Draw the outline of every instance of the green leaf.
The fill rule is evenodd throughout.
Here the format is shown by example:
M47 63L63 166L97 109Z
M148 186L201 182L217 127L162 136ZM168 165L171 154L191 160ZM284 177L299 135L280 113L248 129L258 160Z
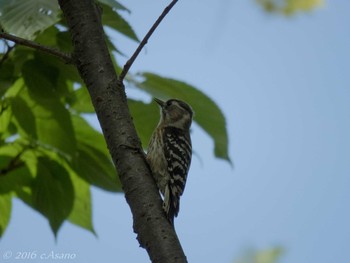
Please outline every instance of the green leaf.
M90 185L78 176L71 166L71 163L69 162L63 157L61 155L41 147L36 147L38 148L28 150L22 154L21 159L25 162L27 166L35 176L38 174L38 168L41 165L38 165L38 161L42 161L43 158L49 160L53 161L64 169L65 169L65 173L68 173L74 190L74 197L73 206L68 218L70 222L88 230L95 234L92 223L91 199L90 190ZM32 206L33 206L32 202L28 200L28 195L23 194L23 192L20 192L20 197L24 198L25 202Z
M38 135L38 139L49 147L55 148L71 156L75 155L76 147L76 141L74 132L69 113L62 104L57 103L57 104L54 103L50 105L49 112L47 109L49 105L46 105L46 107L37 106L33 109L36 117Z
M77 145L78 149L76 157L74 160L74 169L80 177L91 184L108 191L112 191L114 192L121 191L121 184L109 154L102 134L93 129L85 120L80 117L76 116L73 119L74 128L76 132L78 140L78 144Z
M51 84L55 87L52 90L61 95L67 96L66 89L65 85L67 80L71 80L74 82L81 83L83 82L79 75L78 71L75 65L71 64L62 63L62 61L59 57L51 56L39 51L34 52L34 59L29 60L31 64L27 69L29 72L28 76L33 78L31 81L35 83L35 81L39 76L39 83L42 79L45 81L51 81ZM48 44L45 45L55 46L54 47L60 50L71 54L73 48L71 41L71 37L68 31L59 31L53 26L52 26L39 35L37 39ZM35 71L38 76L32 76L31 71Z
M67 52L72 52L73 50L72 42L70 34L68 31L61 31L56 34L57 43L60 50Z
M19 96L15 96L11 101L11 105L13 113L14 116L17 121L19 132L21 135L26 134L28 138L29 137L35 139L37 139L37 133L36 120L31 108L28 105L25 100L24 100Z
M157 75L149 73L143 73L142 76L146 79L141 83L136 83L136 86L154 96L163 99L177 98L188 102L192 107L195 113L194 120L201 127L211 136L214 141L215 146L214 150L215 156L226 160L230 161L228 153L228 134L227 134L225 117L216 103L203 93L194 87L183 82L172 79L161 77Z
M20 145L15 142L11 143L9 143L1 146L0 149L0 156L6 156L13 157L17 155L23 149Z
M14 61L11 60L10 57L8 57L0 63L0 73L1 71L0 79L1 81L5 80L9 80L13 79L14 73ZM1 54L1 59L4 59L4 54Z
M72 223L90 231L95 234L92 221L92 207L91 200L90 185L79 177L73 172L70 173L74 189L75 194L73 208L69 216L68 220Z
M0 78L0 97L2 97L8 88L11 87L11 86L16 79L15 68L14 62L10 59L9 58L1 62L0 65L0 73L1 71Z
M78 147L78 153L74 163L74 168L78 175L89 183L93 185L103 189L107 191L117 192L121 191L121 186L117 175L113 165L110 159L105 155L101 152L94 148L79 142Z
M110 52L115 52L124 57L126 57L126 55L118 49L114 43L112 42L110 38L107 38L106 41L107 46ZM118 63L117 62L115 56L111 56L112 61L114 66L114 68L116 68L118 75L119 73L117 68L120 66L116 64Z
M16 190L21 187L25 185L30 185L32 177L24 162L20 158L24 151L24 148L16 142L12 142L14 143L9 143L0 147L0 193L8 193Z
M52 76L55 78L50 78L48 79L46 74L46 77L49 81L51 81L54 86L54 96L67 96L67 81L70 80L75 83L81 83L83 82L79 75L77 68L71 64L64 64L59 58L52 56L48 56L45 54L38 52L35 54L35 58L34 62L38 65L38 70L41 70L41 68L52 68L55 72L56 76ZM40 71L45 75L45 70Z
M22 78L18 79L7 91L6 90L5 97L9 98L17 96L24 86L24 83Z
M8 101L2 100L4 101L0 101L0 139L5 139L8 135L8 127L9 127L12 115L12 111L7 102Z
M29 173L34 177L37 175L38 159L39 156L43 156L42 155L41 153L37 151L38 147L32 147L30 150L28 145L23 146L29 148L27 149L21 154L20 158L25 164L28 169Z
M76 142L75 135L71 121L70 114L63 104L58 99L48 99L50 100L39 99L34 96L30 96L26 90L23 90L20 96L27 104L35 118L35 124L38 142L43 146L55 151L60 151L64 154L72 156L75 154L76 146ZM33 138L34 134L27 134L28 138ZM22 112L22 114L27 114L27 112Z
M115 11L110 7L106 5L102 4L101 5L103 9L102 18L102 23L107 26L108 26L114 29L133 40L138 41L139 41L133 29L132 28L125 19L118 14L117 11Z
M79 143L82 143L90 146L97 149L105 155L110 157L107 145L103 136L100 132L94 129L85 119L78 115L72 115L72 119L74 130L77 135L77 139Z
M57 83L59 75L59 70L55 67L42 63L38 60L29 60L24 63L22 70L23 77L28 88L32 94L40 98L45 99L55 99L57 96Z
M0 7L0 23L4 30L12 34L28 39L34 39L37 32L42 31L59 21L59 7L57 1L37 0L2 0Z
M11 58L14 62L14 74L18 79L18 77L22 77L22 68L24 63L28 60L33 58L33 55L36 51L33 49L29 49L28 47L16 45L16 47L11 52L10 56Z
M13 191L17 191L20 188L25 186L29 186L33 179L33 178L30 172L27 167L24 164L13 170L8 172L4 175L0 177L0 194L4 193L8 193ZM7 158L4 156L0 156L0 163L7 161L7 165L8 164L10 163L12 159L8 157ZM7 167L3 167L3 169L6 168Z
M0 194L0 237L2 237L7 227L10 220L12 207L12 195L10 194L5 194L7 195L2 194L1 196Z
M90 95L86 87L84 86L85 87L81 87L73 92L73 100L71 108L78 112L79 113L95 113L95 110L92 104Z
M146 104L140 101L136 101L134 100L128 99L128 104L131 114L133 118L136 129L142 143L143 148L146 149L148 145L153 131L158 124L160 115L159 111L159 107L154 103Z
M39 157L38 164L37 176L32 186L32 206L46 217L49 221L52 230L56 236L57 232L65 219L69 216L72 210L74 202L74 189L67 170L57 162L43 157Z
M57 46L56 36L59 32L59 31L55 25L53 25L43 30L45 31L40 32L35 39L35 42L42 44L40 45L50 46L54 47ZM46 53L46 57L48 57Z
M98 0L99 2L111 7L111 8L120 10L129 12L130 14L130 10L125 7L118 2L114 0Z

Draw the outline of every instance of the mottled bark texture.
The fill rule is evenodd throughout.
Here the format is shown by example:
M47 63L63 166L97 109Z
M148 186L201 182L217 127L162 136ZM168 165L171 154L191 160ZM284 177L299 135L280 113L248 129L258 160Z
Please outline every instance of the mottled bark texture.
M128 109L124 86L118 79L105 42L105 37L100 17L102 10L91 0L58 0L70 30L74 47L73 60L88 89L107 143L108 147L123 186L125 196L133 215L133 227L140 245L146 249L152 262L168 263L175 262L187 262L175 231L165 217L162 210L160 197L146 161Z

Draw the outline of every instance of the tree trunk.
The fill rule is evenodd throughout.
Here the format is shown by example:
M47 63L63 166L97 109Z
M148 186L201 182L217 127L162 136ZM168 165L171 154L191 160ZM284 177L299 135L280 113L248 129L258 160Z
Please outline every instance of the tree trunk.
M128 109L126 96L123 83L119 81L112 63L105 40L101 19L101 9L91 0L58 0L68 24L71 34L74 48L73 59L78 70L88 89L108 147L122 184L126 199L132 211L134 223L133 227L141 246L147 249L152 262L187 262L187 261L175 231L167 220L162 210L160 197L146 160L138 137Z

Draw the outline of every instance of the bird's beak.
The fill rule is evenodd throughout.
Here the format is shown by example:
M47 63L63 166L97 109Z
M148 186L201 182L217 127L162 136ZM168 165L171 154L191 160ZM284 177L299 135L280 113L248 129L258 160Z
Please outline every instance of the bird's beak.
M163 107L165 104L165 102L157 98L154 98L154 100L159 106L163 108Z

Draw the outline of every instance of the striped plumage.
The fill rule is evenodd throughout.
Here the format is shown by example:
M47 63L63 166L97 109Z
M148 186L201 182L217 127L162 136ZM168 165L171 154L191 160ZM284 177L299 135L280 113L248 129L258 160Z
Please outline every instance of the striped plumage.
M161 108L161 116L160 121L151 138L148 149L147 158L149 164L154 178L163 197L163 208L169 221L173 224L174 216L178 216L180 201L180 197L183 193L185 187L187 176L191 161L192 151L190 135L190 129L193 113L191 107L183 101L175 99L171 99L165 102L155 99Z

